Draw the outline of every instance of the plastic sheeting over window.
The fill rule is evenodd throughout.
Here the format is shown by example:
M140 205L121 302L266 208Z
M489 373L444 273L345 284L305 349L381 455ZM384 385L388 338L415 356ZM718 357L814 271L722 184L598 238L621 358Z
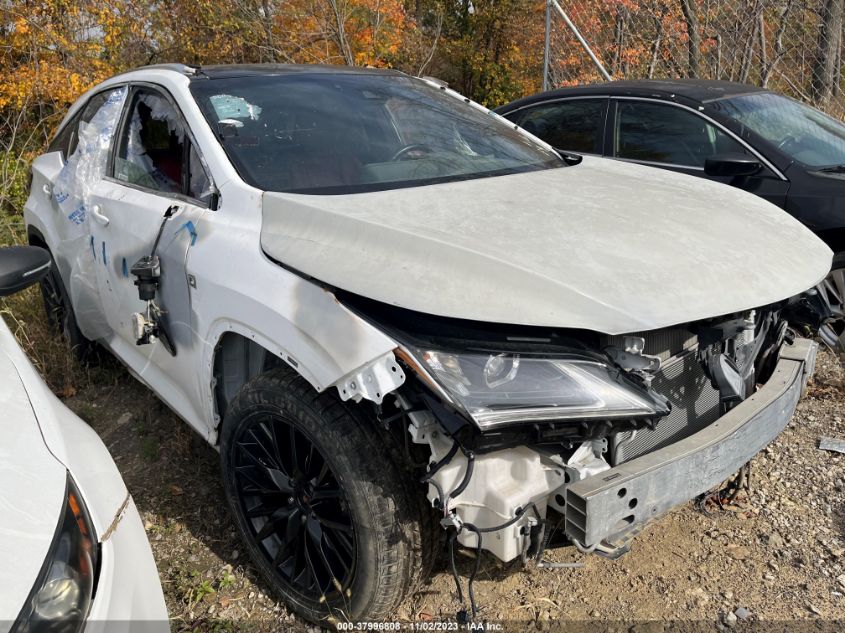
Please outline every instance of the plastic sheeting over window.
M85 233L82 227L87 219L93 189L104 175L107 167L111 144L127 92L125 85L110 92L104 102L89 121L79 120L76 146L58 176L54 186L54 196L57 204L65 216L71 223L79 228L79 234Z
M64 239L56 246L55 259L67 262L70 270L67 280L67 289L79 328L87 338L94 340L108 335L109 327L102 312L97 275L98 260L94 239L90 234L89 217L97 185L106 174L113 139L127 94L128 88L124 86L91 98L79 117L75 117L68 125L76 128L63 130L69 141L67 148L69 154L63 167L54 182L53 193L55 203L65 220L60 230Z

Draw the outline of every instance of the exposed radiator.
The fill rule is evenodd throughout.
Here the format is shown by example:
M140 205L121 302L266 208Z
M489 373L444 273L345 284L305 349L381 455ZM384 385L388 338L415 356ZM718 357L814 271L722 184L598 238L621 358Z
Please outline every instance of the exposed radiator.
M716 420L719 416L719 391L713 388L696 358L696 353L692 351L674 359L661 369L652 382L653 389L668 399L672 405L672 412L658 422L654 430L644 429L616 434L610 444L612 462L616 465L667 445L693 434Z

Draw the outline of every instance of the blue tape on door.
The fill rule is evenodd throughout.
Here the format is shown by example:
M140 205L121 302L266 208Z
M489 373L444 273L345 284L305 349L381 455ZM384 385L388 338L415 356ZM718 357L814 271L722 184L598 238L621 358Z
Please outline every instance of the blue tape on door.
M195 244L197 237L197 233L194 225L192 221L187 221L177 230L177 234L183 230L187 230L191 237L191 247Z

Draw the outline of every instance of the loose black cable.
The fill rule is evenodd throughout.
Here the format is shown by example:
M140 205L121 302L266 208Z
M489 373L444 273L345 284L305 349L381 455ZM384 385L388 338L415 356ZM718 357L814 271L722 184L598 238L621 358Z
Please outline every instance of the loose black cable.
M461 483L450 493L446 499L446 502L460 495L467 487L470 481L474 468L475 457L473 451L466 452L467 462L467 466Z
M453 440L453 445L444 457L433 465L422 479L421 482L425 483L429 480L446 464L451 461L451 460L457 452L459 447L457 442Z
M441 510L443 513L445 517L447 513L446 506L446 501L444 492L441 486L437 482L433 480L429 480L427 483L435 487L438 493L438 499L440 506Z
M457 530L454 531L449 534L449 540L450 560L453 577L455 581L458 601L462 607L464 602L462 590L456 565L454 552L455 548L454 546L457 536Z
M474 595L474 582L480 567L480 563L482 548L482 534L495 532L511 526L521 519L526 513L528 509L532 509L539 522L544 522L534 502L530 502L522 508L509 520L501 525L485 528L479 528L470 522L462 523L460 529L466 529L476 534L477 538L475 564L468 580L468 593L472 616L476 617L478 611ZM453 577L455 581L459 602L463 607L463 594L454 559L454 545L459 529L450 535L449 543Z
M452 446L445 456L433 465L426 474L420 480L421 483L426 483L434 486L438 493L438 497L440 504L444 517L447 513L447 506L449 497L446 496L441 486L432 479L435 474L454 457L459 447L457 441L454 441Z
M468 593L473 620L477 615L478 611L474 594L474 582L480 568L480 564L482 548L482 535L481 530L471 523L464 523L463 527L475 533L477 538L476 553L476 557L473 569L468 580Z

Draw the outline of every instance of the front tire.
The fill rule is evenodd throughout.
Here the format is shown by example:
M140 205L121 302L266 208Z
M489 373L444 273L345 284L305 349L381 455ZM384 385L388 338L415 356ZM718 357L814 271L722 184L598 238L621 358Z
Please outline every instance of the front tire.
M361 411L340 401L333 393L317 394L306 381L285 367L254 378L241 389L227 409L221 435L221 461L226 497L238 530L262 576L297 614L311 621L339 620L372 621L389 617L422 575L422 549L419 510L411 483L391 457L385 438Z

